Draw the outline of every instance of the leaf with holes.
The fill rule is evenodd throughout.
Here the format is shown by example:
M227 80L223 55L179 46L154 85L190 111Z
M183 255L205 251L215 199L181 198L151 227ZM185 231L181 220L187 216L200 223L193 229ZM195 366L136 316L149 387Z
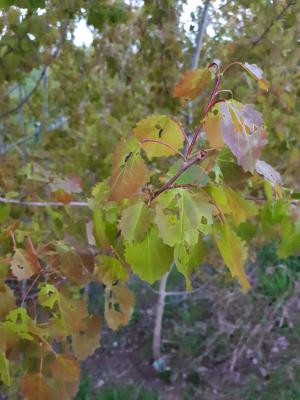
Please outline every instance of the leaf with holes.
M199 240L193 247L187 246L183 243L176 244L174 251L174 260L178 271L183 274L186 280L186 290L190 291L192 288L190 276L194 269L200 265L203 261L205 253L205 247L202 239L200 237Z
M54 305L58 302L58 291L54 285L46 283L41 283L39 286L40 289L37 300L38 300L38 303L44 307L49 307L47 308L53 309Z
M184 243L191 246L195 245L198 241L199 232L207 234L211 232L211 227L213 222L212 215L214 208L200 192L194 192L181 188L163 192L157 199L156 213L155 220L159 231L159 235L167 245L173 246L177 243Z
M218 103L212 107L206 115L202 122L204 131L209 144L213 148L219 148L225 145L222 133L221 124L222 119L221 108L222 103Z
M181 78L180 82L174 87L174 91L173 93L175 97L181 97L193 100L198 96L205 90L207 89L212 79L212 75L211 71L207 68L203 68L201 69L191 70L184 73Z
M148 180L148 170L145 163L141 157L140 152L140 146L138 140L134 138L129 138L131 139L121 141L117 146L113 156L113 162L111 178L110 177L109 183L111 190L110 200L119 201L126 198L131 198L136 196L140 193L142 188Z
M8 313L5 320L5 326L13 332L17 334L20 338L28 340L33 340L33 334L37 333L38 329L35 323L28 314L26 309L22 307L18 307Z
M132 292L126 287L122 286L113 286L110 288L106 288L105 305L105 318L109 327L113 330L117 330L121 326L127 325L131 318L133 310L134 302L134 296Z
M222 102L220 107L222 115L221 124L221 130L224 141L236 157L240 166L246 171L254 172L255 164L261 154L264 147L267 143L267 135L263 125L261 113L255 111L252 105L245 105L233 100Z
M134 136L141 142L141 146L145 151L149 159L153 157L169 156L174 155L183 147L184 141L184 134L183 129L177 121L166 115L154 115L141 120L133 130ZM157 141L161 143L153 143L152 140Z
M82 361L86 359L87 357L91 356L100 345L100 334L101 330L100 319L98 315L91 315L84 320L83 328L78 332L72 335L72 346L74 354L76 358Z
M31 261L29 257L28 256L27 251L22 249L16 249L14 254L11 260L11 270L14 276L19 280L29 279L31 277L35 274L37 273L35 266Z

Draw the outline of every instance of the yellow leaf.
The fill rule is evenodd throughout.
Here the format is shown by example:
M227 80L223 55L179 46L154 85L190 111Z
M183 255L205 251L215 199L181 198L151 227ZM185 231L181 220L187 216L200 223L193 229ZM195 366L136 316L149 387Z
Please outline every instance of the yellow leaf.
M126 287L122 286L115 286L106 289L105 315L105 318L109 327L113 330L117 330L121 326L127 325L130 321L133 309L134 301L134 296L132 292Z
M224 261L230 271L232 276L238 279L242 287L245 292L250 288L249 282L244 270L244 262L246 258L247 254L247 250L240 238L237 235L229 226L228 224L222 224L216 226L214 230L214 236L217 246Z
M84 326L79 332L72 335L72 345L74 354L77 359L82 360L86 359L88 357L93 354L96 349L100 346L100 330L101 326L100 323L100 319L98 315L92 315L87 318L84 322Z
M203 122L203 128L210 146L213 148L223 147L225 144L223 138L220 123L221 125L222 114L221 116L220 104L222 103L218 103L213 107L211 109L206 116Z
M134 135L141 143L142 148L144 149L148 157L148 158L174 155L177 151L183 147L184 141L184 136L183 129L179 124L179 123L170 117L165 115L154 115L141 120L133 130ZM151 142L154 140L159 142Z

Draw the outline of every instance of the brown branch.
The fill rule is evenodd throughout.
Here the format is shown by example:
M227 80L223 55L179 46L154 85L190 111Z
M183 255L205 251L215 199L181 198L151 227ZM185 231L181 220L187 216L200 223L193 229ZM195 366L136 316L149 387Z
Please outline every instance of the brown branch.
M278 21L284 14L288 9L288 8L294 4L294 0L290 0L287 4L282 10L270 23L261 35L256 39L252 42L253 47L254 46L258 44L268 33L276 21Z
M163 185L162 184L161 188L154 192L150 199L149 204L164 191L169 189L172 185L178 178L181 175L188 169L193 165L200 161L204 160L206 158L206 154L207 154L205 150L200 150L196 157L184 163L180 169Z

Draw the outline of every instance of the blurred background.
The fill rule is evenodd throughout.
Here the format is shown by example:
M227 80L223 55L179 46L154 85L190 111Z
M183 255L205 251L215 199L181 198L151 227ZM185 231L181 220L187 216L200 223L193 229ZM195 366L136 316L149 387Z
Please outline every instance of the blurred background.
M213 1L149 0L142 1L84 0L0 0L0 194L6 198L39 201L43 199L61 200L58 193L52 199L51 182L68 176L82 187L75 196L76 201L84 200L90 195L93 185L109 176L112 152L118 140L127 135L141 118L153 113L176 115L191 133L196 127L207 99L204 95L190 105L182 104L172 96L173 88L184 70L205 66L214 61L225 65L236 60L259 65L270 84L269 93L261 92L245 73L232 67L221 89L230 89L238 101L254 104L263 114L270 139L263 156L283 175L284 185L300 192L300 132L299 127L300 93L300 2L289 0L217 0ZM129 399L162 400L192 399L215 400L300 399L300 256L292 256L283 261L276 256L276 242L264 243L256 239L248 267L253 288L249 295L243 295L214 261L201 267L193 278L194 291L189 294L181 294L185 284L174 270L170 276L163 325L162 351L165 361L154 370L151 361L151 342L157 297L156 288L134 279L130 284L137 297L136 311L129 326L113 333L103 326L102 347L84 363L78 399L125 400ZM51 206L39 211L28 207L13 207L8 203L0 203L0 223L4 225L11 219L20 220L19 241L29 233L32 239L39 242L52 238L61 239L67 231L79 240L86 240L85 223L89 220L88 211L84 209L61 212ZM101 286L92 283L89 293L89 307L103 313L103 292Z

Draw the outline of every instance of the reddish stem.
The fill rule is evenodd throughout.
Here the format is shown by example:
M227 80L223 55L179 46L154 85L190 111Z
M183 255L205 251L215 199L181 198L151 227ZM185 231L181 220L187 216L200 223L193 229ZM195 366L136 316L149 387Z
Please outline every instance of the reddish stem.
M205 150L200 150L196 157L184 163L174 176L173 176L159 189L157 191L153 193L152 197L150 199L149 204L164 191L169 189L176 180L181 175L188 169L193 165L200 161L204 160L205 159L207 154Z
M204 111L204 116L207 114L210 109L214 104L215 98L217 94L221 79L221 74L219 66L217 63L213 63L208 66L208 68L215 66L217 67L217 72L214 87L212 91L207 105ZM202 125L198 125L194 133L190 144L187 150L186 157L187 158L189 157L196 143L196 142L201 130Z

